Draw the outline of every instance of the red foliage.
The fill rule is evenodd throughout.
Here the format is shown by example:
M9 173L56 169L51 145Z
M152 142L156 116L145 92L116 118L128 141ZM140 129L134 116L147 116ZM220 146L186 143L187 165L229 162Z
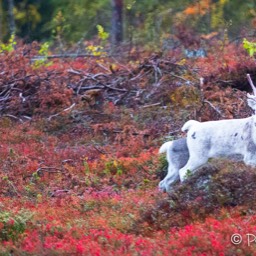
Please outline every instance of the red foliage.
M237 51L234 45L213 53L209 52L207 58L187 61L185 66L179 56L168 56L154 55L139 62L120 63L108 58L99 61L95 58L79 59L75 61L56 61L50 66L34 67L29 59L36 54L37 45L23 46L10 54L0 54L0 95L0 132L1 136L0 157L1 170L0 175L0 254L31 255L144 255L254 255L256 246L252 243L248 246L247 234L256 235L256 217L252 199L255 176L251 169L244 170L239 164L219 168L225 173L219 176L212 170L211 183L203 188L194 178L184 186L177 187L177 193L169 197L157 191L158 171L162 167L158 157L158 148L161 143L163 135L169 133L175 137L185 119L192 117L204 120L222 118L219 113L228 118L248 115L249 111L244 103L245 93L234 90L230 87L247 90L241 74L255 69L255 63L246 57L241 49ZM244 241L235 246L230 240L233 233L240 233ZM202 88L198 87L200 75L207 81ZM211 171L207 168L208 173L195 179L202 181ZM211 102L215 108L205 104L205 100ZM30 122L22 122L29 117Z

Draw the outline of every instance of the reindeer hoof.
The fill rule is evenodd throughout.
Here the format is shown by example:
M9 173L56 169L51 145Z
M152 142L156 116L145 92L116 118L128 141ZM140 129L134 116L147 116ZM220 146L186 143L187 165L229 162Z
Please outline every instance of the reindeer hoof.
M166 188L165 182L163 179L159 184L158 188L160 189L158 190L164 193L167 191Z

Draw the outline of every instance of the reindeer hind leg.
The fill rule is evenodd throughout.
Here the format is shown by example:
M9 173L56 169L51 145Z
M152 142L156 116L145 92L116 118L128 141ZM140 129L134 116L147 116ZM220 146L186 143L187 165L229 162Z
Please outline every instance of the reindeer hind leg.
M208 160L208 158L206 157L194 155L190 156L188 161L186 165L182 168L179 171L180 181L183 182L187 177L188 171L194 172L197 169L201 166L205 164Z

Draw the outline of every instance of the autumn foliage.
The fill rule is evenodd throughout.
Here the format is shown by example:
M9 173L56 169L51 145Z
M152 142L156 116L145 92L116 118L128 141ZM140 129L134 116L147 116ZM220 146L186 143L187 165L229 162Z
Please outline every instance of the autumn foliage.
M93 57L52 61L39 66L33 64L39 45L19 45L15 51L0 54L0 132L1 136L0 157L1 170L0 175L0 254L5 255L231 255L255 255L256 245L251 240L256 233L255 182L256 178L255 169L247 167L241 163L223 160L213 161L182 184L177 184L169 195L158 192L157 185L166 170L166 160L158 155L158 149L163 141L182 136L179 127L190 118L204 121L208 120L245 117L252 114L246 104L246 93L249 89L245 77L248 71L255 80L255 64L242 49L232 44L220 48L218 43L209 49L207 58L185 59L182 52L159 54L144 53L136 60L136 53L119 59L108 57ZM241 234L243 241L237 245L231 242L231 236L236 233ZM204 77L204 83L199 83L199 77ZM247 234L251 234L249 243Z

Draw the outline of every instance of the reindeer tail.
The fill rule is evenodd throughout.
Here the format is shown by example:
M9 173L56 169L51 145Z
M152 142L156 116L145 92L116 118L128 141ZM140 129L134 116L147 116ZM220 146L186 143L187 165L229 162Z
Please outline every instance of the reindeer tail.
M194 120L190 120L186 122L181 129L183 132L188 132L191 128L192 126L199 123L199 122Z
M169 148L169 146L170 148L173 142L171 141L167 141L169 142L166 142L160 147L159 152L160 154L163 153L167 152Z

